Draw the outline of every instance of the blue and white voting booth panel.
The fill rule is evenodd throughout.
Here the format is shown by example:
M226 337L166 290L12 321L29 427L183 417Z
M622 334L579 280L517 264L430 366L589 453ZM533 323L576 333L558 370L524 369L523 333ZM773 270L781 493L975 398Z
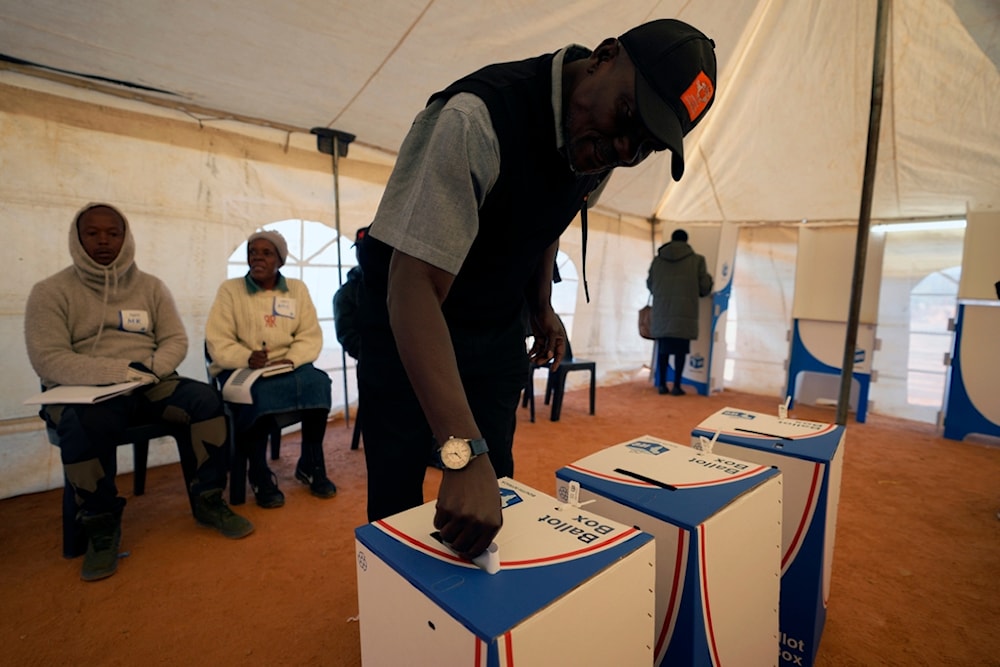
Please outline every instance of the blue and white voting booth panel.
M959 301L945 404L944 437L955 440L963 440L968 434L980 434L1000 437L1000 334L1000 303L987 305L974 302Z
M813 320L794 319L792 332L786 395L791 397L790 407L798 400L808 404L836 404L839 397L841 369L846 332L846 323ZM872 354L876 343L874 325L859 325L857 333L850 396L850 408L855 411L858 423L865 423L871 377Z
M738 235L738 224L723 222L721 226L684 228L689 237L689 242L694 250L705 257L707 269L714 279L713 291L709 296L699 300L699 336L691 342L682 376L682 384L695 389L698 394L703 395L724 390L724 371L726 355L725 333ZM655 384L658 361L657 346L654 341L651 378ZM668 358L667 382L673 383L675 373L673 358ZM664 229L664 243L668 240L674 228Z
M1000 278L1000 264L997 253L1000 248L1000 213L986 211L969 212L967 218L963 254L962 273L959 286L959 299L945 403L944 437L960 441L970 434L1000 436L1000 304L994 285Z
M656 536L655 666L715 667L727 665L777 666L782 477L777 468L747 462L728 456L702 453L693 448L646 435L597 452L557 471L557 496L561 500Z
M791 408L798 401L810 404L838 404L850 303L857 232L854 225L812 228L804 227L799 230L789 358L787 364L786 396ZM875 325L877 320L884 242L884 235L873 234L868 242L851 383L850 404L858 422L865 422L873 354L876 347Z
M829 599L846 430L843 426L764 414L727 407L708 417L692 431L692 443L699 443L703 437L712 442L712 453L780 468L783 482L781 587L779 615L780 642L777 648L782 667L810 667L814 662L824 627Z
M471 667L551 667L555 665L652 665L653 617L655 606L654 538L629 524L617 523L586 508L573 507L505 477L498 482L503 505L503 526L494 543L497 569L483 568L461 559L437 539L433 526L435 501L355 530L362 663L371 667L394 665L459 665Z

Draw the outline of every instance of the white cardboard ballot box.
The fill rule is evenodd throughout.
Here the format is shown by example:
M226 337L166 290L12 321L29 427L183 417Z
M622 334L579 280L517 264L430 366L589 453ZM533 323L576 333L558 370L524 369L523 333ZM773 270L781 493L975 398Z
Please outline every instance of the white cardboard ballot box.
M456 665L479 667L578 665L649 665L652 661L655 544L650 534L570 506L506 477L498 481L503 503L503 527L496 538L501 568L493 575L451 553L433 534L434 502L355 529L362 663L370 667L390 665Z
M727 407L710 416L692 431L692 443L698 442L700 437L717 440L712 447L713 452L779 468L783 475L782 568L779 622L780 632L779 653L781 666L809 667L813 665L825 622L830 587L835 533L843 459L845 428L838 425L786 418Z
M653 534L656 542L656 612L654 664L691 666L746 665L761 667L777 664L778 612L781 527L781 474L777 468L744 462L730 457L703 454L690 447L646 436L599 451L557 471L557 498L580 503L582 508Z

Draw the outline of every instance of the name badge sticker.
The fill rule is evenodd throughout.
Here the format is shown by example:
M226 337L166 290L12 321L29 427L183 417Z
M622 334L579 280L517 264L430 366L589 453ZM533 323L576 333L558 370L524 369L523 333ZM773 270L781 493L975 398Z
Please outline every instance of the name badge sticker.
M150 325L150 320L148 312L144 310L121 310L119 314L120 320L119 330L137 333L145 333L149 331Z
M281 317L285 317L293 319L296 317L296 301L294 298L286 297L274 297L273 311L274 315Z

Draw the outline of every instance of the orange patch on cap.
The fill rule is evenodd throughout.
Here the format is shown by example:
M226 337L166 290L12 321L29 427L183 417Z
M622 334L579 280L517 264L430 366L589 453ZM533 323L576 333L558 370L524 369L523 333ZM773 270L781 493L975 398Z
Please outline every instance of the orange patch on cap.
M713 84L703 70L695 78L689 87L681 96L681 100L687 109L692 123L698 118L712 99L714 92Z

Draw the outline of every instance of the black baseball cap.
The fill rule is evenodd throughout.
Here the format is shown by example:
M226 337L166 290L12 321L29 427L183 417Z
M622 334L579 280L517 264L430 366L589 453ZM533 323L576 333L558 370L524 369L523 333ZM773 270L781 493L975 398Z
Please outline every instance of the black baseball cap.
M367 236L370 225L356 230L355 241L352 245L352 247L357 246Z
M672 177L678 182L684 173L683 137L701 120L714 101L716 90L716 61L713 41L694 27L675 19L659 19L634 27L618 38L636 67L636 103L639 116L652 134L672 151Z

